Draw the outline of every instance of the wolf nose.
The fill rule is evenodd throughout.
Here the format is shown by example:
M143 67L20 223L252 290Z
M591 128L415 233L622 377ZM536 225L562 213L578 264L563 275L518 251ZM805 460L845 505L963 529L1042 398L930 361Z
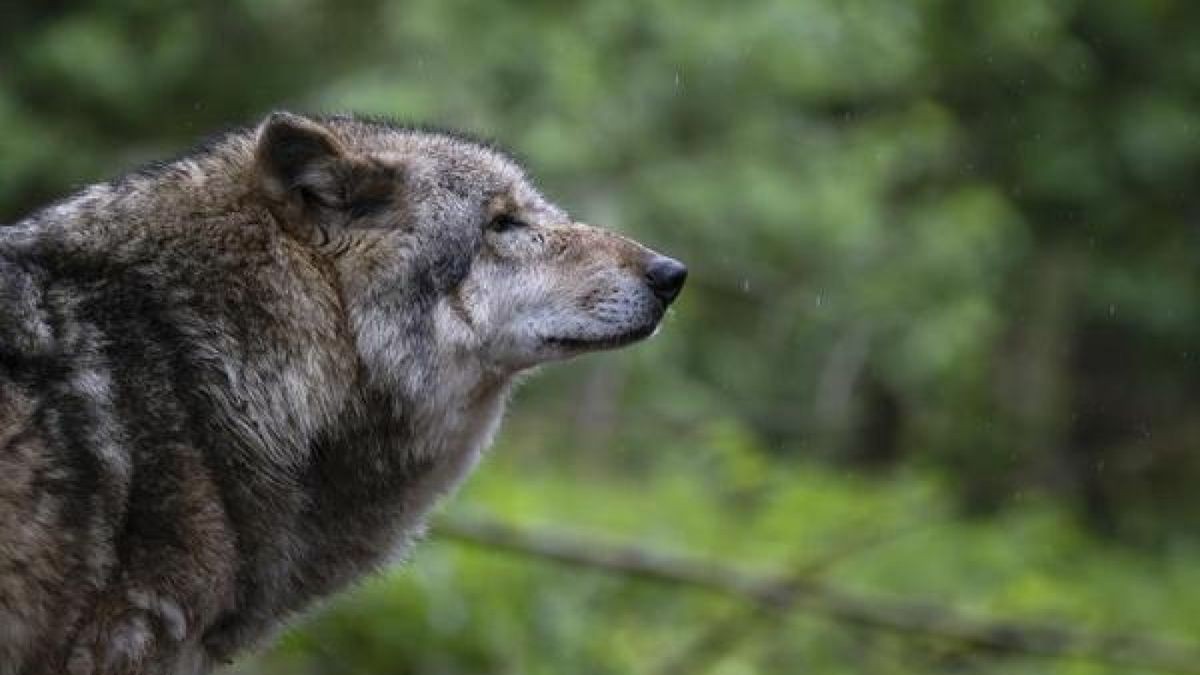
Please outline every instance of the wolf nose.
M688 270L681 262L665 256L657 256L648 263L645 275L648 284L655 295L661 300L664 305L669 305L678 295L687 277Z

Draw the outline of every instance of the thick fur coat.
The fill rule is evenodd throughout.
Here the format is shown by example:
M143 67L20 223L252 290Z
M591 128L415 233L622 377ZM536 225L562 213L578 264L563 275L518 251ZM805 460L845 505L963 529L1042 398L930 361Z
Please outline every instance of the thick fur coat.
M419 532L429 507L471 468L496 429L514 375L539 364L593 349L618 347L651 334L684 282L684 266L617 235L580 224L540 195L517 164L498 150L451 134L420 131L353 117L314 118L277 112L256 127L227 133L189 156L89 188L0 231L0 675L147 673L201 673L269 637L289 616L391 559Z

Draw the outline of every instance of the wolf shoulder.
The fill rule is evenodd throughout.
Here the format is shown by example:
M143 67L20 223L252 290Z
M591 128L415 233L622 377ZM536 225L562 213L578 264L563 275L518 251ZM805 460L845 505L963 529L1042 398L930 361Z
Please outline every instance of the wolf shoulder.
M22 226L0 226L0 369L20 357L45 356L53 347L51 326L44 307L47 274L29 252L30 229Z

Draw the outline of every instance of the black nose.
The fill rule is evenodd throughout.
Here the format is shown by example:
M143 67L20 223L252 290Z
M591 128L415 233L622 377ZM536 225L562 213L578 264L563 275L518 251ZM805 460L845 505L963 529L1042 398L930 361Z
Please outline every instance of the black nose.
M670 304L678 295L684 284L688 272L686 266L674 259L663 256L656 256L649 263L646 270L646 281L656 296L666 305Z

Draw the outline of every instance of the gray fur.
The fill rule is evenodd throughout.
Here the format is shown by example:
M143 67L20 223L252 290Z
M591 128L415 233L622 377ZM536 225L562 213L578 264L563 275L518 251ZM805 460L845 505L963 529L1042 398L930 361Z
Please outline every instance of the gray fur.
M678 273L665 291L646 275L663 258L622 237L574 222L533 188L521 168L501 152L463 138L350 117L313 118L277 112L257 127L228 133L187 157L89 188L0 231L0 675L203 672L273 635L288 617L404 552L434 501L456 485L491 439L517 372L590 349L616 347L651 334L683 279Z

